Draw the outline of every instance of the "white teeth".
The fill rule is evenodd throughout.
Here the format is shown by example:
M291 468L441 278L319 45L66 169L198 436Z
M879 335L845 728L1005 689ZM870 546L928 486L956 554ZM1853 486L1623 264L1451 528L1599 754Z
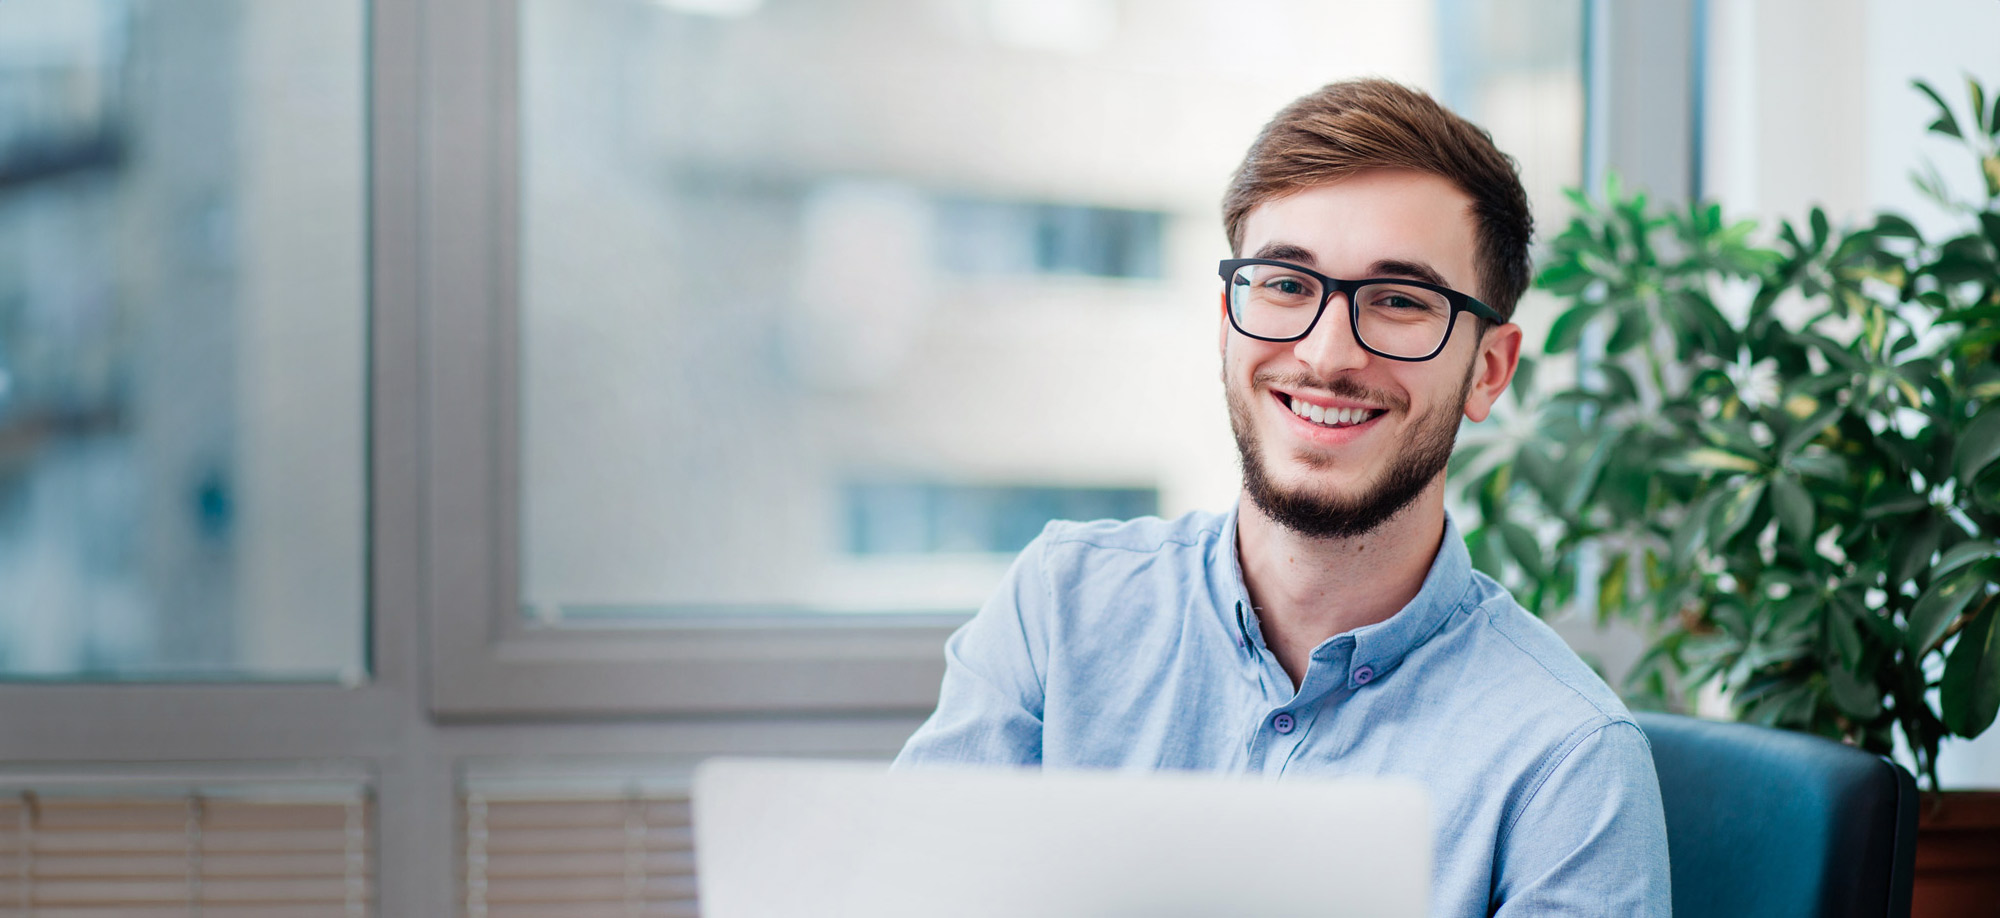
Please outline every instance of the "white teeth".
M1372 416L1370 409L1356 408L1323 408L1297 398L1292 398L1289 405L1295 414L1319 424L1331 426L1347 426L1362 423Z

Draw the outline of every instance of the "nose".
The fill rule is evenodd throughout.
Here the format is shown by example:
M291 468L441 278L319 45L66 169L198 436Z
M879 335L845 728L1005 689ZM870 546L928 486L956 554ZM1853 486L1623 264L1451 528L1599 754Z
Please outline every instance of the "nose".
M1329 301L1320 317L1308 335L1294 343L1294 355L1304 363L1321 379L1328 379L1342 371L1361 368L1372 356L1361 347L1352 325L1351 311L1346 294L1335 294Z

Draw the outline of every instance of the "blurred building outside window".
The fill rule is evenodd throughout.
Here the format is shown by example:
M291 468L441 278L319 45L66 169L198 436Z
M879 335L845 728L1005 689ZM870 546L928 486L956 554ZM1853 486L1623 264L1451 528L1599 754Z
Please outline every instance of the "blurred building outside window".
M365 79L362 0L269 4L224 0L14 0L0 5L0 679L360 681L366 677L363 563Z

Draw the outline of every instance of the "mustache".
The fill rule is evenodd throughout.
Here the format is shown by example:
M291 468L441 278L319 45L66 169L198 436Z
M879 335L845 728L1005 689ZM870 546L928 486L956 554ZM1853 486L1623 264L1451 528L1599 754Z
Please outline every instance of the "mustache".
M1252 381L1254 387L1267 389L1274 388L1318 390L1333 396L1385 407L1399 411L1407 411L1408 405L1405 399L1392 392L1370 388L1343 375L1325 379L1304 373L1261 372L1254 375Z

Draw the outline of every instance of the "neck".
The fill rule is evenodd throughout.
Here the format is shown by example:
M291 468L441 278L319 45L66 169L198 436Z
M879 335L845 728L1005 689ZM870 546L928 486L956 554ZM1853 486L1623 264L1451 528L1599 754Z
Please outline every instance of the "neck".
M1391 618L1417 595L1435 559L1443 532L1443 479L1441 475L1416 500L1366 535L1334 539L1305 536L1272 520L1245 494L1239 496L1237 543L1245 584L1258 614L1265 641L1297 687L1313 648L1331 637Z

